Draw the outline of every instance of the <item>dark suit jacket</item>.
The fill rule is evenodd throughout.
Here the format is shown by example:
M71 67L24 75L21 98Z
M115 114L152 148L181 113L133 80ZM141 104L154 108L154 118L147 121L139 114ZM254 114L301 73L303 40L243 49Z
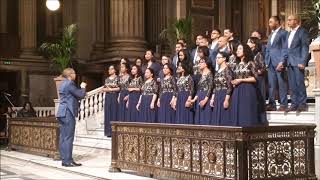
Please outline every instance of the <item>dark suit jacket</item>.
M288 32L287 31L283 29L279 29L273 41L272 46L271 43L271 39L272 35L270 35L268 41L266 49L265 59L265 63L267 66L271 63L275 68L281 61L285 66L286 64L286 60L287 54L286 56L287 50L286 41Z
M296 32L293 38L290 46L287 50L287 59L288 65L295 66L299 65L297 64L302 64L306 66L309 59L309 45L310 41L308 32L304 29L300 27L299 27ZM288 48L288 40L290 33L288 33L286 40L286 45Z
M79 100L83 99L85 97L86 93L85 94L85 89L81 89L77 88L75 83L73 81L66 79L61 83L61 85L59 90L60 100L59 106L56 117L66 117L66 113L68 109L72 114L75 117L77 117L78 113L79 104Z

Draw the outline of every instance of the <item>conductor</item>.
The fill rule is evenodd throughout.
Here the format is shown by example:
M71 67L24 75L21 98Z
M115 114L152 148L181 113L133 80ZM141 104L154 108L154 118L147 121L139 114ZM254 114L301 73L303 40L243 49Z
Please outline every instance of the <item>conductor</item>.
M62 166L69 167L81 166L81 164L74 161L72 157L73 144L75 131L75 123L76 123L75 119L78 115L79 101L80 100L85 97L86 93L85 91L86 83L82 82L80 86L82 89L77 88L74 81L76 77L75 69L69 68L64 69L62 76L66 79L63 80L59 89L60 101L58 110L56 116L59 121L60 129L60 138L59 143L60 149L60 153L62 160Z

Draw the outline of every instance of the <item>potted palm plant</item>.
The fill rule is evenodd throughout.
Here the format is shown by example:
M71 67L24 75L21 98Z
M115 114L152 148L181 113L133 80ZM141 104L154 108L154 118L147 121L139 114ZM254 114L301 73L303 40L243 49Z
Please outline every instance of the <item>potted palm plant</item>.
M191 16L186 17L188 18L175 19L171 20L171 21L169 24L168 28L167 28L163 30L162 31L159 36L160 36L161 44L165 44L170 46L171 49L175 49L175 45L178 39L183 38L187 41L187 44L190 44L191 42L192 24L192 20Z
M76 47L76 39L75 35L77 27L76 24L72 24L64 28L62 35L62 37L58 42L54 43L50 43L46 42L41 45L40 47L40 51L44 53L44 55L53 61L58 68L61 73L65 68L71 67L72 63L72 58L75 53ZM64 79L61 75L53 79L56 83L57 91L58 92L61 81ZM59 93L57 93L58 95L58 99L59 97Z

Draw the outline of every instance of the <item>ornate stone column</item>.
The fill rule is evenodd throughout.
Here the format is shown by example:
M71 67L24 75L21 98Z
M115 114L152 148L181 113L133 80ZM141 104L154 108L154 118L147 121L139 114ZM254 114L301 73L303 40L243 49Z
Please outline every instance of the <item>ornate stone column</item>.
M7 0L1 0L0 3L0 33L7 33Z
M94 30L94 41L93 48L91 53L91 57L94 58L98 58L103 55L105 46L104 41L105 35L104 37L105 18L105 1L103 0L94 0L94 10L95 8L94 15L94 19L95 23Z
M35 0L19 0L19 19L20 27L21 49L21 53L20 57L23 58L29 58L35 55L36 55L37 42L36 39L37 34L36 21L36 13L37 1Z
M109 47L106 54L108 61L115 61L124 56L128 57L132 59L143 54L145 50L145 19L145 0L110 0L110 36Z

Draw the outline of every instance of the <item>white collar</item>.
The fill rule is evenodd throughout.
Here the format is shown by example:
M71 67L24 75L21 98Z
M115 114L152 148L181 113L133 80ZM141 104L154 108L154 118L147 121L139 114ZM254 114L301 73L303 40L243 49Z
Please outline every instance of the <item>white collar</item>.
M275 30L271 31L274 33L277 33L281 28L281 26Z

